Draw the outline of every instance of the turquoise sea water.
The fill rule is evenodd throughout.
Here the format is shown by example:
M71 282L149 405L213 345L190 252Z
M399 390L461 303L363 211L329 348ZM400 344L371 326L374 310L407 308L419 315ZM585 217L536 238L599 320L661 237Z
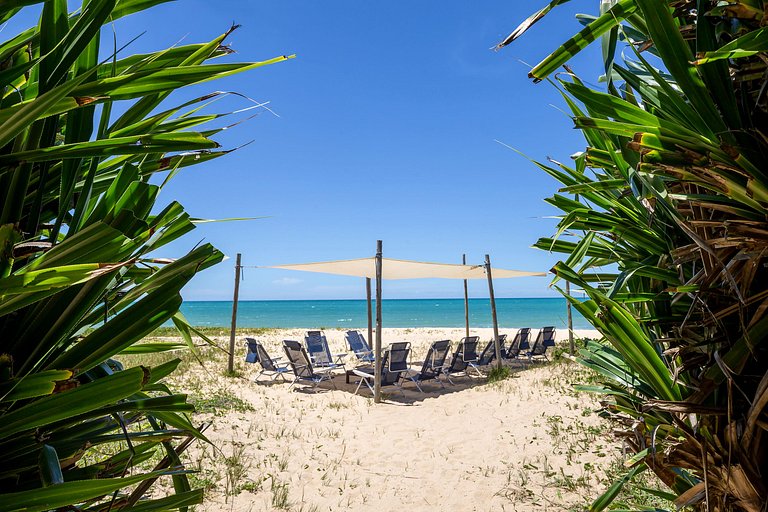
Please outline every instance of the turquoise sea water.
M237 327L322 328L320 327L362 328L367 326L367 308L365 300L285 300L281 301L240 301L238 307ZM464 327L464 299L382 299L382 322L384 327ZM496 300L499 327L539 327L547 325L563 328L567 326L566 301L562 298L505 298ZM231 321L232 301L185 301L182 306L182 311L192 325L210 327L228 327ZM469 299L470 325L479 328L492 326L489 299ZM587 329L592 327L574 309L573 322L575 329Z

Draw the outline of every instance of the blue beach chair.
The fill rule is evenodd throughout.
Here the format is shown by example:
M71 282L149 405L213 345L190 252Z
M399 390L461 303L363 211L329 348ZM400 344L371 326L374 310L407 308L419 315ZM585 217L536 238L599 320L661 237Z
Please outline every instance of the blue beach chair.
M263 373L271 377L271 380L275 380L279 376L285 381L285 374L290 372L289 363L282 363L278 362L280 358L271 358L264 348L263 345L253 338L246 338L247 353L245 361L251 363L258 363L262 369L254 379L255 383Z
M398 388L405 397L405 393L399 383L403 374L407 372L409 368L410 343L404 342L391 343L382 356L381 361L381 387L394 386ZM356 395L364 382L371 392L374 393L374 366L354 368L351 373L361 378L355 392Z
M530 348L530 328L523 328L519 329L509 347L504 357L508 360L513 360L518 358L521 352L526 355Z
M551 326L547 326L542 328L539 332L530 351L525 354L528 356L529 361L534 361L534 358L542 358L548 361L550 361L546 354L547 348L555 346L555 327Z
M424 392L420 384L429 380L436 380L442 388L446 388L439 376L446 370L445 361L452 345L449 340L442 340L432 343L424 360L420 371L410 370L407 376L416 386L420 392Z
M294 374L294 379L289 387L290 390L297 382L303 382L311 385L314 390L318 385L324 381L330 381L336 390L336 386L333 381L331 372L334 368L333 367L319 368L314 368L304 347L298 341L290 340L283 340L283 346L291 368Z
M347 353L339 354L332 354L330 350L326 336L320 331L307 331L305 338L305 342L308 354L314 367L321 368L334 368L344 369L343 358L347 356Z
M370 364L374 362L375 357L370 347L363 336L359 331L355 330L353 331L347 331L345 337L350 349L357 358L359 363Z

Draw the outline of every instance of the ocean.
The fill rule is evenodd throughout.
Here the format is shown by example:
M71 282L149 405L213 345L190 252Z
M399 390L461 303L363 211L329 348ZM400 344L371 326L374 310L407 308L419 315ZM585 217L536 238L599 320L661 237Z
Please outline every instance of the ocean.
M365 300L276 300L272 301L239 301L237 327L244 328L268 327L275 328L367 328L367 308ZM415 327L464 327L464 299L382 299L382 327L402 328ZM498 322L500 327L507 328L554 326L561 329L567 326L566 302L564 298L503 298L496 300ZM180 309L192 325L204 327L229 327L231 322L232 301L185 301ZM481 328L492 327L492 322L489 299L469 299L470 326ZM573 329L591 329L591 325L573 309ZM375 300L372 311L375 323Z

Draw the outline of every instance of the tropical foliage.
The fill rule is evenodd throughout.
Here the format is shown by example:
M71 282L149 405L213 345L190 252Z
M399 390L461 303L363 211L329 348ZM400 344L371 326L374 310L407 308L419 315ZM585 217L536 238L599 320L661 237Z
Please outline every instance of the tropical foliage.
M765 4L755 0L699 1L623 0L601 2L599 16L580 16L585 27L531 70L530 78L548 80L560 89L588 146L568 164L552 161L536 164L564 185L548 202L563 211L556 236L537 241L539 248L568 255L553 268L557 280L566 280L587 292L588 300L568 299L604 336L608 344L590 343L579 352L581 361L601 374L605 384L587 389L612 396L610 409L623 426L619 433L633 454L627 461L629 472L591 506L593 510L622 505L611 503L622 484L640 471L651 470L669 487L674 504L708 510L763 511L768 500L768 414L768 172L767 92L768 39ZM552 79L552 74L587 45L600 39L605 69L602 88L588 87L569 69ZM556 0L523 22L499 47L510 43L564 0Z
M176 348L177 344L134 345L145 335L171 318L189 340L191 331L178 313L181 288L198 272L222 260L222 253L205 243L174 260L153 257L153 252L193 229L195 222L179 203L157 204L158 194L166 180L187 166L211 160L226 154L212 138L223 128L198 128L227 114L204 114L201 109L226 93L216 92L170 107L157 108L178 88L282 61L288 57L248 63L210 63L232 53L223 43L231 30L207 43L176 46L149 54L129 55L99 34L105 24L168 0L84 0L78 10L69 13L67 0L2 2L0 20L4 24L24 9L42 8L38 24L0 44L0 366L0 510L70 510L164 510L181 508L202 501L201 490L191 488L178 456L191 441L204 436L185 415L192 410L184 395L173 393L161 380L177 366L178 360L155 367L122 368L113 355ZM147 499L148 490L161 477L172 479L173 494ZM165 181L151 178L165 172Z

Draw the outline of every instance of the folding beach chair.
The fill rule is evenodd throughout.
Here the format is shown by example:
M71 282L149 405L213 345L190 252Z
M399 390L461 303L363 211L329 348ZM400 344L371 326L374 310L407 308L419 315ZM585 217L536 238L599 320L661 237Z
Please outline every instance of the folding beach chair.
M540 358L542 357L549 362L546 352L548 347L555 347L555 329L552 325L541 329L538 334L530 351L525 354L528 356L529 361L533 361L536 357Z
M453 355L450 365L448 365L444 372L449 381L453 384L453 382L450 378L451 374L463 373L469 377L468 368L471 367L482 377L482 373L478 369L476 364L478 360L477 350L477 346L479 338L476 336L469 336L461 339Z
M246 357L245 361L251 363L259 363L262 369L254 379L256 383L262 374L270 375L272 381L279 376L285 381L285 374L290 372L289 363L277 362L282 358L271 358L264 348L263 345L253 338L245 338L247 349Z
M283 347L294 375L294 379L291 383L289 389L298 382L305 382L312 385L313 390L322 382L328 380L336 388L331 372L335 367L318 368L314 368L304 347L298 341L290 340L283 340Z
M353 331L347 331L345 337L350 349L357 358L359 363L366 364L370 364L374 362L375 358L373 352L360 331L355 330Z
M521 351L525 354L530 350L530 328L523 328L519 329L509 347L504 357L505 359L510 360L518 358Z
M347 353L339 354L332 354L330 350L326 336L320 331L307 331L305 338L306 347L312 363L317 368L344 368L343 358L347 356Z
M406 342L391 343L382 356L381 361L381 387L392 386L396 386L405 397L405 394L399 382L403 373L407 372L409 367L410 343ZM356 395L364 382L371 392L374 393L374 366L366 367L356 368L351 371L356 375L361 378L355 391Z
M445 361L450 350L450 340L442 340L432 343L424 360L420 371L409 370L407 377L414 382L419 391L424 392L419 383L434 379L444 388L445 387L442 381L438 376L445 371Z

